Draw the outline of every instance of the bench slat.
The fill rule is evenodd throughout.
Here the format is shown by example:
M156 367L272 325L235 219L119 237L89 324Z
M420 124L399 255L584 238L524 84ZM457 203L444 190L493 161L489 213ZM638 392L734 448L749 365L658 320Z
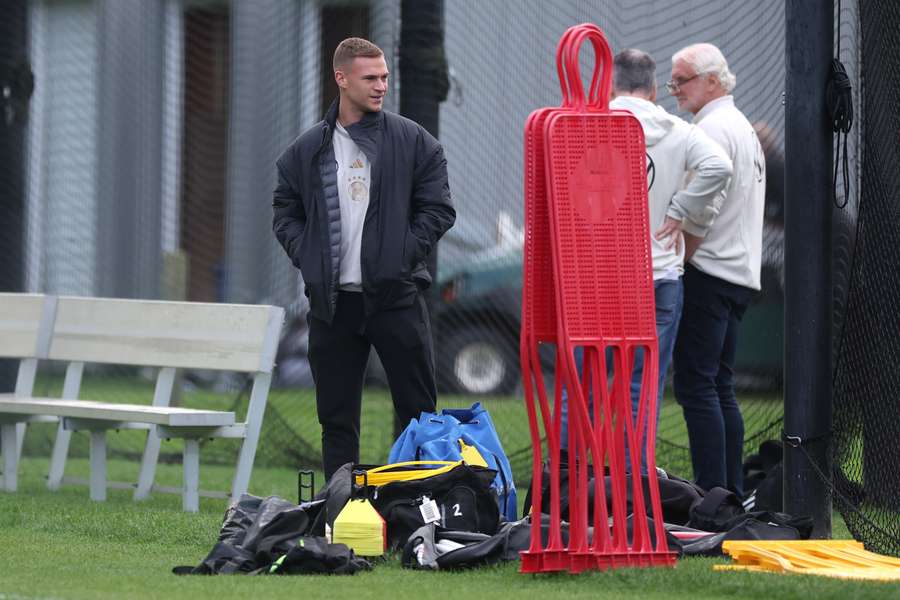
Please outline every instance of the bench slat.
M180 407L159 407L143 405L108 403L85 400L64 400L49 398L27 398L6 396L0 398L0 412L11 414L42 414L63 417L115 421L131 421L176 427L215 427L235 424L235 416L233 412L216 411L184 408Z
M0 357L5 357L21 359L26 358L45 358L48 352L50 332L55 318L56 298L40 294L28 294L0 293L0 353Z
M76 297L59 297L49 357L53 360L184 368L209 369L244 372L271 371L278 335L277 329L270 335L270 320L280 327L284 309L261 305L240 305Z

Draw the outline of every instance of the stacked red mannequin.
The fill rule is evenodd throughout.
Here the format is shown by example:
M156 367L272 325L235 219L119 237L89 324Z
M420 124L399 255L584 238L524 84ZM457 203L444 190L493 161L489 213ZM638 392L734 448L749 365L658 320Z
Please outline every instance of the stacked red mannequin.
M563 100L562 106L535 110L525 125L525 239L523 269L523 306L520 356L533 448L532 533L530 550L522 553L522 572L529 573L675 564L675 554L667 548L656 475L654 444L656 410L658 358L650 244L644 136L639 122L630 113L609 110L613 58L603 33L595 25L583 24L565 31L556 53ZM568 544L564 543L560 502L561 403L564 386L568 397ZM541 344L556 347L554 400L552 406L546 392L539 354ZM579 71L578 54L585 39L592 43L596 62L586 98ZM630 386L636 351L641 347L645 358L637 419L633 419ZM544 449L549 467L549 507L542 506ZM646 466L646 499L641 477L626 475L626 464ZM549 534L545 545L541 537L541 511L549 514ZM628 523L627 486L631 484L631 528ZM576 362L575 348L583 349L583 363ZM593 506L588 508L589 486L593 486Z

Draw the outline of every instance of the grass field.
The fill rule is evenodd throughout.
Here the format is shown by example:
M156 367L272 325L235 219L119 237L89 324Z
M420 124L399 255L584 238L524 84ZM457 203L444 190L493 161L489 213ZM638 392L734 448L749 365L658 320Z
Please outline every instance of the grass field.
M0 600L35 598L184 598L192 600L238 598L334 598L410 600L425 598L577 598L668 599L742 598L767 600L886 599L900 597L900 585L841 581L814 577L712 572L712 566L723 559L684 559L673 569L627 569L614 572L536 576L518 574L516 564L457 573L427 573L402 569L394 557L376 565L373 571L350 577L305 576L291 577L179 577L171 574L172 566L198 564L215 542L225 504L223 500L201 499L201 513L182 514L179 496L159 494L144 503L133 503L129 492L111 489L107 503L91 503L83 486L67 486L53 494L44 488L47 460L33 458L22 461L20 493L0 495L0 547L4 548L0 568ZM295 473L290 469L257 468L251 483L251 492L261 495L276 494L289 498L295 497ZM201 471L204 487L226 489L231 468L205 465ZM136 474L136 464L114 459L109 463L110 478L127 480ZM157 481L163 485L179 485L181 474L178 465L161 465ZM87 477L86 460L70 460L68 474ZM847 536L838 521L836 535Z
M178 577L171 574L173 565L196 565L208 553L217 536L226 501L202 498L200 514L182 514L180 496L159 494L147 501L134 504L128 490L110 490L108 503L91 503L86 487L70 485L53 494L44 486L53 427L31 426L20 473L20 492L0 495L0 545L5 551L0 566L0 600L27 598L265 598L326 597L413 599L440 597L640 598L691 599L728 597L757 599L900 598L900 585L841 581L810 577L712 572L712 565L725 559L685 559L673 570L626 570L578 575L527 576L518 574L516 564L459 573L424 573L401 569L395 556L376 565L375 570L352 577ZM261 465L281 462L303 466L292 458L277 460L282 452L289 455L299 438L309 453L318 454L318 430L310 391L274 390L262 446L270 459ZM362 459L374 462L384 460L392 438L391 403L384 390L367 390L363 414ZM528 446L527 424L521 399L514 397L483 398L507 446ZM125 431L109 436L113 459L109 463L109 480L135 481L138 470L137 460L122 460L139 452L144 438L140 432ZM251 493L296 499L296 470L288 467L256 466L250 486ZM109 400L132 401L152 395L151 384L108 378L86 383L85 396ZM217 441L203 449L201 488L227 490L233 467L211 464L229 453L229 442ZM231 409L235 393L195 391L186 396L186 405ZM160 464L156 483L177 488L182 483L179 464ZM67 466L67 476L88 477L87 459L71 458ZM662 422L683 427L676 404L669 402L663 406ZM771 409L773 397L744 398L744 406L758 412ZM276 436L277 415L288 422L280 425L304 433L286 442ZM468 406L473 398L443 397L442 406ZM849 538L842 521L835 514L835 538ZM73 456L84 455L79 449L85 434L73 436ZM51 379L40 392L54 395L56 382ZM172 457L180 454L180 442L169 443ZM528 485L520 474L519 488ZM684 442L677 431L671 439Z

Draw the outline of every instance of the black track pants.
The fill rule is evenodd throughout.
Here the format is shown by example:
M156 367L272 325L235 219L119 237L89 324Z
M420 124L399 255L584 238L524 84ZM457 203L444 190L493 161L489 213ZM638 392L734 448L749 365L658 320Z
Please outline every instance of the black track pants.
M424 299L420 294L412 306L379 312L365 320L361 293L339 292L336 315L331 325L314 317L309 317L309 360L315 384L318 418L322 428L322 445L324 472L327 480L342 464L360 461L359 446L361 403L365 371L371 346L375 347L387 375L395 410L404 425L424 411L433 412L436 406L436 393L431 328Z

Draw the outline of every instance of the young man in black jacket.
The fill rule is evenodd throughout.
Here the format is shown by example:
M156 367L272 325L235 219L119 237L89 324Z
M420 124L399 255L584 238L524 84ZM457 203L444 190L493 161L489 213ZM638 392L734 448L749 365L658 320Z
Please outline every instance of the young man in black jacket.
M316 387L317 412L322 429L323 460L326 479L345 462L358 462L361 401L364 373L371 346L375 347L384 365L398 417L405 423L425 411L435 411L436 396L431 328L422 292L432 282L424 261L439 239L454 223L445 159L439 142L413 121L382 109L389 74L382 50L361 38L348 38L336 48L333 65L339 96L322 120L298 137L277 160L278 181L273 198L273 232L295 266L301 271L309 301L309 359Z

